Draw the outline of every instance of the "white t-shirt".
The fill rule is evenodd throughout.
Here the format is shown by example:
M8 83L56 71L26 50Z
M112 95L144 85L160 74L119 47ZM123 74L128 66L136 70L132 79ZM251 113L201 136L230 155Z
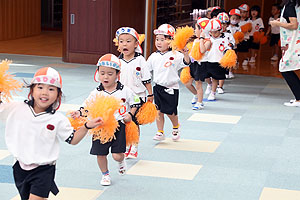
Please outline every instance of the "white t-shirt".
M179 89L179 83L178 83L180 79L178 73L178 71L182 68L186 66L183 62L184 55L181 53L177 51L169 51L165 53L162 53L158 51L153 53L149 56L149 57L147 61L147 65L150 71L153 71L153 75L154 77L153 81L157 84L165 87L175 89Z
M280 27L278 26L275 27L271 26L271 33L274 34L280 34ZM274 18L272 17L269 18L269 23L268 23L270 26L270 22L277 19Z
M259 30L264 28L263 20L260 18L258 18L254 20L250 20L252 24L252 29L250 33L250 36L253 36L254 32L260 31Z
M9 151L14 157L17 160L21 163L29 166L32 165L41 165L52 164L58 159L60 148L59 143L59 139L63 141L67 140L73 133L73 128L66 116L59 112L51 113L44 112L36 114L31 106L24 102L11 102L11 103L0 104L0 117L4 120L6 125L5 132L5 138L7 147ZM33 167L29 169L35 168Z
M241 27L246 24L248 23L252 23L250 19L249 21L248 17L246 20L240 20L239 25L239 27ZM250 34L251 33L247 32L245 33L244 34L244 40L249 40L250 38Z
M95 98L97 94L100 94L104 96L110 96L110 95L122 100L123 102L123 107L114 113L116 120L122 120L124 114L130 111L131 107L136 107L140 106L140 100L138 96L134 95L134 93L130 89L119 82L118 82L117 86L115 90L111 92L106 91L101 84L91 92L87 99L84 101L83 106L84 107L86 107L86 103L91 100Z
M241 32L241 30L240 26L231 25L231 24L227 27L226 31L227 29L228 33L232 34L232 35L236 33L237 32Z
M224 55L225 51L231 48L229 44L231 43L229 39L228 40L228 35L230 35L231 34L226 35L223 33L221 33L221 36L217 38L212 37L210 38L212 45L209 51L208 50L207 59L208 57L207 61L212 63L216 63L220 62L220 61Z
M129 61L124 60L123 55L123 54L120 55L121 67L120 82L131 89L135 94L141 97L146 97L146 90L147 90L144 84L145 83L150 83L151 81L151 74L147 66L145 58L140 54L136 52L134 58Z

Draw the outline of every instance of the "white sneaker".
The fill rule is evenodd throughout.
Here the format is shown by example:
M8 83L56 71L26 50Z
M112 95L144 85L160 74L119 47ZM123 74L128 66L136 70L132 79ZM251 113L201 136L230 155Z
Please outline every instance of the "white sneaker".
M207 88L206 89L205 94L210 94L211 92L211 88L213 87L209 84L207 84Z
M229 75L225 74L226 79L229 79Z
M191 108L194 110L199 110L204 109L204 104L202 102L198 102Z
M244 66L248 65L248 59L245 59L242 63L243 67Z
M285 106L292 107L300 107L300 102L295 101L293 102L288 102L284 103Z
M131 158L132 159L136 159L138 155L138 146L134 145L132 145L130 149L130 152L128 154L127 159Z
M255 63L256 62L255 57L251 57L249 62L251 63Z
M193 105L197 103L198 99L198 98L195 94L191 102L192 105L193 103Z
M215 93L213 92L211 92L208 97L207 100L212 101L213 101L217 98L215 98Z
M275 54L274 56L270 58L272 61L277 61L278 60L278 56Z
M155 136L154 135L153 140L160 141L164 140L165 139L165 135L163 133L159 132L157 132Z
M296 99L292 99L291 98L290 103L292 103L296 101Z
M222 87L217 87L217 93L220 94L224 94L224 91Z
M233 73L231 72L230 71L228 75L229 79L230 79L235 77Z
M118 172L120 175L125 175L126 173L126 165L125 158L123 161L119 162L118 163L119 167Z
M180 132L179 128L177 129L173 129L172 134L172 140L174 141L178 141L180 138Z
M107 186L111 185L111 178L109 174L105 175L103 175L101 180L100 184L104 186Z

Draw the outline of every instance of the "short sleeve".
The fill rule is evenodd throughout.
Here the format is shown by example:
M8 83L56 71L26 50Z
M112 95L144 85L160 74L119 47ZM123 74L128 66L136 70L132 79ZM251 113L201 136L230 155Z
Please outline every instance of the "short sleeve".
M57 134L58 138L63 141L66 141L74 132L74 130L69 121L67 118L68 117L62 116L62 119L59 124L59 128Z
M142 81L148 81L150 80L151 82L151 74L149 69L147 65L147 63L144 57L140 56L142 57L140 60L141 67L142 73Z
M149 72L153 71L152 61L154 56L154 53L152 53L148 58L146 62L147 67L149 71Z
M259 18L259 21L260 29L263 29L264 28L264 24L262 18Z
M283 17L285 18L288 23L290 23L290 22L289 18L291 17L295 17L295 18L297 17L296 10L294 5L290 3L291 4L287 4L284 9Z
M177 51L175 53L175 66L177 70L181 70L180 69L186 66L186 64L184 64L184 55L181 53Z

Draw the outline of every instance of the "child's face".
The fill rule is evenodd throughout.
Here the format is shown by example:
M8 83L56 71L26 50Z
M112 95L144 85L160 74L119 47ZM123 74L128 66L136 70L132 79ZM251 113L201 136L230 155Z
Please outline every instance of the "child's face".
M280 12L280 11L276 6L272 6L271 14L274 16L275 15L279 14Z
M199 38L201 33L201 29L199 29L199 28L196 24L195 27L194 33L197 38Z
M252 10L251 13L252 18L257 18L258 14L259 13L255 10Z
M58 88L54 86L45 84L37 84L33 87L32 96L34 100L34 105L33 107L35 112L38 113L43 112L57 100L58 96Z
M156 35L155 45L157 49L158 50L162 52L164 52L168 51L169 46L170 42L170 40L164 37L166 36L163 35Z
M113 87L116 82L119 73L113 68L109 67L101 66L98 69L99 79L105 89L108 88Z
M228 24L226 23L222 23L222 31L225 32L226 32L226 30L228 26Z
M124 56L127 56L134 55L135 49L138 45L138 41L132 35L128 34L121 34L118 41L120 52L124 54Z
M217 38L221 35L221 31L210 31L211 36L215 38Z
M247 18L248 16L248 11L244 11L240 10L241 18Z
M234 15L230 16L230 23L234 25L238 24L240 20L238 16L237 15Z

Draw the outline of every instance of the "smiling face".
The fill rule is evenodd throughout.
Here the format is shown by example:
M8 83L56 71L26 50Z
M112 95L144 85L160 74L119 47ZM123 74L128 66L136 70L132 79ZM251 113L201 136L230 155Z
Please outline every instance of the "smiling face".
M129 34L121 34L118 39L119 48L121 53L123 53L125 59L130 59L134 57L135 51L135 50L138 46L138 40L137 42L136 38Z
M107 90L115 89L116 80L118 79L119 72L117 73L116 69L109 67L102 66L98 68L99 72L99 79L106 91Z
M155 45L157 49L158 50L163 53L167 51L168 51L169 48L170 40L165 37L165 35L156 35Z
M32 95L32 96L34 100L34 104L33 108L36 114L37 113L44 112L48 108L54 103L55 103L58 98L59 94L58 92L58 88L54 86L45 84L36 84L33 86Z

